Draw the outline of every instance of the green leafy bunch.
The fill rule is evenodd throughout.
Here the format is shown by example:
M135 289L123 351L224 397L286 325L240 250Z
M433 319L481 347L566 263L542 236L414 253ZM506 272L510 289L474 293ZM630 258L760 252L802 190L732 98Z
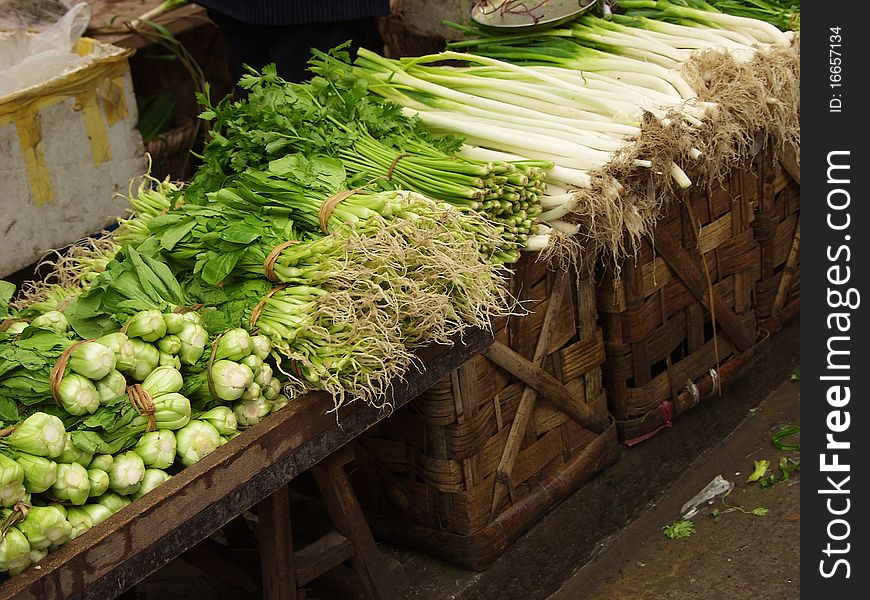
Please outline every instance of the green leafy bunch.
M333 156L353 148L355 141L367 134L389 147L400 149L421 145L435 147L445 152L455 151L462 141L454 137L434 138L418 119L404 116L400 105L384 100L369 92L366 80L352 75L349 70L341 67L347 65L347 53L340 47L323 56L332 59L319 64L317 76L304 83L288 82L279 76L275 65L267 65L260 71L250 68L238 83L248 94L242 99L225 98L213 105L207 93L197 95L205 109L199 117L210 122L211 131L202 154L203 165L194 177L185 195L187 201L203 201L205 193L222 187L229 176L249 170L262 170L273 160L295 152Z

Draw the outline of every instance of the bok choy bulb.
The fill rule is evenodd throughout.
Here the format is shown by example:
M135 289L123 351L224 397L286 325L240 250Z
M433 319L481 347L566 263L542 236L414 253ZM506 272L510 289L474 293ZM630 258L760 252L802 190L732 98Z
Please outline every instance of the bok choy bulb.
M94 468L88 468L87 470L90 488L89 491L89 497L96 497L102 495L108 490L110 482L108 474L105 470Z
M7 335L12 336L21 334L29 325L29 323L25 321L17 321L12 323L7 327L6 332Z
M260 367L264 364L262 359L255 354L249 354L249 355L240 360L239 362L248 366L252 371L256 373Z
M37 412L26 418L23 422L19 424L11 434L5 438L5 444L16 449L33 455L54 458L62 454L65 444L65 430L62 422L58 417L41 412Z
M225 332L219 339L215 353L215 360L227 359L233 361L240 361L244 358L252 353L252 342L250 334L244 328L236 328Z
M287 397L282 393L283 389L283 384L277 378L273 378L268 386L263 389L263 395L267 400L274 401L278 401L280 397Z
M249 386L253 383L253 373L248 366L228 360L218 360L212 366L212 376L215 392L220 400L231 401L238 400Z
M135 451L128 451L116 456L114 461L108 472L110 482L109 489L123 495L128 495L134 493L138 488L144 476L145 466L141 457Z
M94 381L101 379L109 374L116 366L116 356L113 350L95 341L87 341L76 346L71 350L68 365L71 371Z
M182 389L184 382L182 375L178 370L172 367L161 366L153 370L145 379L141 385L146 392L153 397L165 394L177 392Z
M170 479L170 475L164 471L159 469L146 469L144 477L139 489L132 496L133 499L137 499L146 494L157 487L161 484Z
M163 314L156 310L146 310L135 313L128 323L126 329L126 334L131 338L139 338L146 342L154 342L166 335L167 331L166 321L164 319Z
M123 396L126 392L126 380L123 374L117 370L112 370L103 378L95 382L95 386L99 397L100 404L105 405L120 396Z
M25 569L31 564L29 543L23 533L15 527L10 527L7 531L5 536L0 540L0 572L8 572L12 575L16 575Z
M18 453L15 457L15 461L22 467L24 474L24 484L25 490L29 493L41 493L49 489L56 479L57 475L57 465L54 461L47 458L24 453Z
M253 354L254 354L264 361L271 354L271 344L268 338L262 335L255 335L251 337Z
M23 499L26 493L24 485L24 470L17 462L4 454L0 454L0 506L7 507L11 507Z
M92 528L94 524L89 514L81 507L66 507L66 517L71 527L70 540L73 540Z
M107 454L95 454L92 459L87 468L94 469L99 469L107 472L113 463L114 459L113 455Z
M182 314L183 320L188 323L192 323L198 325L202 325L203 321L202 317L198 312L194 311L189 311Z
M94 502L108 508L111 512L113 514L117 512L131 503L131 499L113 492L108 492L94 499Z
M171 367L177 369L181 369L182 364L180 358L176 355L160 352L158 364L160 366L166 366Z
M175 461L177 446L176 435L170 430L160 430L146 433L141 436L133 450L142 458L145 467L163 469L170 467Z
M87 501L90 490L89 480L87 471L81 464L75 463L70 464L58 464L57 475L57 479L52 486L50 491L51 495L59 500L68 500L74 505L78 506L82 505Z
M238 431L238 423L235 414L231 408L227 406L218 406L199 415L196 419L208 422L216 428L220 435L227 435Z
M33 319L30 324L35 327L51 330L61 334L65 333L69 331L69 322L63 313L58 311L47 311Z
M260 422L263 418L269 414L271 409L269 401L264 398L258 398L253 400L238 402L233 405L233 410L241 428L245 428L250 427Z
M69 541L72 529L63 511L53 505L43 506L34 506L29 509L26 518L16 526L27 539L32 550L42 550L54 546L59 546Z
M182 428L189 422L191 414L191 408L189 399L182 395L177 393L170 393L161 395L153 398L153 402L155 409L154 418L158 429L176 430ZM131 425L135 427L146 425L150 422L147 416L138 415L133 418Z
M183 466L189 466L197 462L220 446L220 435L215 427L207 422L191 419L190 423L176 433L178 445L178 455Z
M178 354L182 348L182 343L180 338L177 335L169 334L157 340L157 346L160 352L173 355Z
M158 366L160 354L158 349L154 345L138 339L131 339L130 343L133 348L134 354L134 359L132 368L124 372L137 381L142 381Z
M261 388L256 382L252 382L245 390L239 400L246 401L252 401L257 399L261 397Z
M57 463L64 463L68 464L73 463L78 463L84 466L89 464L93 458L93 453L87 452L79 449L72 441L71 433L67 432L65 436L65 444L63 452L55 459Z
M115 369L119 371L129 371L133 369L135 360L133 344L132 346L127 335L121 332L115 332L96 339L95 341L100 344L109 348L114 352L116 359Z
M182 329L177 335L181 342L181 349L178 355L183 364L192 365L196 363L204 354L206 345L208 341L208 334L204 327L197 323L190 322L186 322ZM196 313L186 313L187 315Z
M71 527L70 540L74 539L94 526L94 524L89 514L80 507L68 507L66 510L67 519Z
M163 317L166 327L167 335L173 335L179 332L185 323L185 319L181 313L164 313Z
M100 406L100 398L94 383L86 377L75 373L69 373L61 379L57 389L57 394L61 405L68 414L78 416L94 413Z
M267 364L261 364L259 368L254 370L254 382L258 384L263 391L268 386L269 386L273 378L273 369Z
M81 510L85 512L90 518L94 527L107 519L113 514L111 510L101 504L91 503L92 504L87 504L81 507Z

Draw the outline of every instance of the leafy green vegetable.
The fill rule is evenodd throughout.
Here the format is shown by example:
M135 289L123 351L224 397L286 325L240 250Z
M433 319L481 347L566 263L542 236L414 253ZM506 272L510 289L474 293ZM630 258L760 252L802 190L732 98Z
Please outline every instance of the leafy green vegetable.
M800 451L800 443L791 443L783 442L782 439L800 434L800 425L797 426L793 426L782 428L773 435L772 439L772 443L777 449L785 451Z
M757 481L761 479L767 472L770 465L769 461L765 459L757 460L756 459L755 463L754 469L747 479L747 483Z
M16 289L15 284L4 280L0 280L0 319L7 317L9 314L9 309L11 300L15 293Z
M670 539L681 539L689 537L695 533L695 527L693 522L689 520L678 520L664 527L663 528L664 535Z

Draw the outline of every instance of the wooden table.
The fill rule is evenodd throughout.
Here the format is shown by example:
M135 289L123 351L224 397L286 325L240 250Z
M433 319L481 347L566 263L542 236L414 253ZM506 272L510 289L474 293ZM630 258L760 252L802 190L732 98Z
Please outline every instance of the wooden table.
M0 585L0 596L6 600L95 599L114 598L215 532L235 518L284 487L288 482L340 449L368 428L390 415L390 411L379 411L358 402L351 403L336 414L328 412L334 405L327 394L317 393L303 396L228 443L73 541L51 553L37 565ZM418 352L422 367L420 374L412 370L407 379L393 386L393 408L398 409L493 342L488 332L476 331L465 336L463 342L450 348L437 345Z

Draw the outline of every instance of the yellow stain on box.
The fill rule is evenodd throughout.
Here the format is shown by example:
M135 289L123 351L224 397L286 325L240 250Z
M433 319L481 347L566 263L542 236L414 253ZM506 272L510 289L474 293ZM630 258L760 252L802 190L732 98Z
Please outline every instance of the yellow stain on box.
M55 199L41 143L41 126L38 111L31 110L24 113L15 121L16 128L34 202L38 207Z
M98 166L111 159L111 150L107 127L119 122L128 116L123 86L124 77L129 71L128 58L133 52L129 50L123 50L111 55L102 57L76 71L9 95L0 100L0 128L14 121L34 203L39 207L54 200L55 196L42 144L41 122L39 113L42 109L75 98L74 110L81 112L84 126L90 144L93 163ZM82 56L91 54L97 42L88 38L80 38L75 51Z

